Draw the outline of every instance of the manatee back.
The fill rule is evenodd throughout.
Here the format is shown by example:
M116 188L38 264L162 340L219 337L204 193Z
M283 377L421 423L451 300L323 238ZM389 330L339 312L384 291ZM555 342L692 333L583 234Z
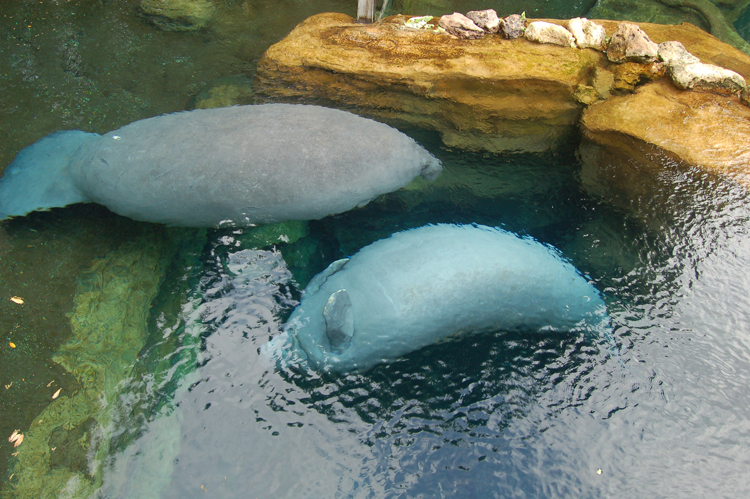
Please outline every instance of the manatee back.
M183 112L139 121L105 135L97 148L75 165L79 186L88 197L118 213L135 219L187 226L243 225L291 220L316 219L356 207L381 194L401 188L424 170L428 176L439 168L439 161L409 137L386 125L342 111L315 106L270 104Z
M306 289L301 302L290 319L290 333L296 334L296 342L314 366L340 371L366 369L385 359L391 359L454 335L494 330L539 331L600 331L599 325L606 320L606 308L597 291L572 265L564 261L555 250L529 238L521 238L502 230L479 226L434 225L402 232L363 248L344 264L338 266ZM350 336L328 331L330 320L324 317L326 308L330 309L341 289L346 291L349 304L344 323L353 322L353 331ZM346 339L346 349L336 338Z

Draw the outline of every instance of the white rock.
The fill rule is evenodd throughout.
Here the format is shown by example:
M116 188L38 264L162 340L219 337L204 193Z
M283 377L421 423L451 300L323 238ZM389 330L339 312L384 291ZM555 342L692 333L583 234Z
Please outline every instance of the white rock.
M536 21L529 24L525 32L525 36L528 40L539 43L554 44L569 47L576 47L575 39L571 33L563 27L558 25L541 21Z
M658 44L658 56L661 61L665 62L668 66L692 64L701 62L699 58L689 53L681 43L677 41L668 41Z
M604 27L593 22L585 18L573 18L568 23L568 30L572 33L579 48L591 48L602 51L606 49L606 31Z
M717 66L698 62L684 65L674 65L669 67L669 72L673 82L678 88L685 90L690 90L707 91L724 94L734 94L743 89L746 85L745 79L736 72Z

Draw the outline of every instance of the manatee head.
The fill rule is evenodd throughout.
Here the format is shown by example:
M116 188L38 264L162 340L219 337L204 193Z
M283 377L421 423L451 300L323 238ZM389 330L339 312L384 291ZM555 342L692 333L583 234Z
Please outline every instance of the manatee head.
M420 174L421 177L429 181L433 181L440 173L442 169L442 164L440 160L424 149L424 157Z

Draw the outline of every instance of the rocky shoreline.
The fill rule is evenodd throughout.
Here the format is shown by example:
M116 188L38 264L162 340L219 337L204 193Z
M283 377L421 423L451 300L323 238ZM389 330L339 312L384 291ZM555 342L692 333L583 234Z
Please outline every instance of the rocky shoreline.
M433 19L393 16L366 26L343 14L319 14L304 21L284 39L267 50L258 66L255 90L260 99L329 102L375 118L436 130L448 146L494 151L546 151L565 143L579 127L584 139L642 157L635 149L654 146L662 153L679 162L728 176L750 188L748 172L750 108L741 104L740 94L747 96L744 75L750 75L750 57L690 24L676 26L596 20L524 20L524 36L508 37L503 24L518 24L518 18L493 19L492 13L482 11Z

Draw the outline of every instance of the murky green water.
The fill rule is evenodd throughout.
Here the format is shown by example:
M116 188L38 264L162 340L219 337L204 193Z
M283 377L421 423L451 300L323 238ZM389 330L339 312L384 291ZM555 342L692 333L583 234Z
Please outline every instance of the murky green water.
M447 149L428 131L405 130L443 160L446 172L429 189L392 193L362 209L310 223L295 242L264 245L252 231L170 229L123 219L98 206L75 206L0 224L0 436L18 429L27 436L19 449L2 440L0 464L3 497L54 497L63 483L69 492L91 490L103 480L101 497L391 497L743 497L748 494L750 375L750 212L747 194L726 181L666 164L661 172L638 172L620 184L599 179L573 149L546 155L495 156ZM260 362L256 349L279 331L308 279L331 262L393 232L436 222L483 223L530 235L561 250L604 293L620 354L583 337L495 333L433 346L363 374L333 377L307 372L279 372ZM0 164L7 165L19 150L55 130L75 128L102 133L138 119L189 108L210 82L232 75L251 76L262 52L312 13L335 10L355 14L355 1L220 1L211 27L196 33L159 32L135 14L138 1L7 1L0 15ZM564 17L586 12L587 2L541 2L495 9ZM395 8L446 9L437 2L404 2ZM483 6L469 1L453 3L462 11Z

